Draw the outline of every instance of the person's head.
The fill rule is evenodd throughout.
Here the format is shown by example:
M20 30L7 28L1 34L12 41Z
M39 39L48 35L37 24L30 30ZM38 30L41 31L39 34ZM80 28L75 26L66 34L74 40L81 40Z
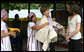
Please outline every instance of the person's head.
M19 19L19 15L17 13L15 16L15 19Z
M28 16L29 21L34 22L36 22L36 17L35 13L31 12L30 12Z
M79 6L76 4L69 4L67 5L67 9L69 13L69 14L73 15L75 12L75 14L79 14Z
M40 13L41 11L42 15L49 16L49 8L46 6L44 6L40 8Z
M3 20L7 20L7 11L4 9L2 9L1 12L1 19Z

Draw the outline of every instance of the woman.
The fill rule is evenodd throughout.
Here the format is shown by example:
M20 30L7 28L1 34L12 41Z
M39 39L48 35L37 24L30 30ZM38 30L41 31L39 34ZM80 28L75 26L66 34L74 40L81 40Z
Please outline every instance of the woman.
M81 20L81 16L77 13L79 13L79 6L76 4L68 4L68 9L67 9L70 15L68 18L68 24L67 28L66 41L69 42L69 51L81 51L81 35L80 30Z
M42 18L39 25L45 24L47 22L50 24L48 26L46 26L43 28L37 31L37 33L36 33L36 39L42 43L42 49L43 49L43 51L47 51L48 50L49 44L50 43L50 47L51 49L49 50L54 51L55 49L54 45L53 44L52 42L51 39L54 39L54 41L53 42L56 40L57 40L57 33L55 31L53 27L53 21L52 18L49 15L50 12L49 12L49 8L48 7L44 6L40 8L40 10L43 16L42 16ZM55 39L54 38L55 38ZM51 43L50 42L51 42Z
M28 51L40 51L40 49L39 42L36 40L35 35L36 34L35 30L37 30L45 26L46 25L48 24L46 23L40 26L36 26L36 17L35 13L31 12L30 11L28 18L29 21L27 30L28 37L27 48ZM29 20L29 19L30 19L31 20ZM38 42L38 43L37 44L37 42Z
M8 30L5 22L4 22L7 18L7 13L5 9L2 9L1 12L1 51L12 51L10 39L9 37L10 35L15 37L15 32L14 32L9 31L8 33Z
M52 19L49 15L50 11L49 13L49 8L45 6L43 6L40 10L43 16L43 18L44 16L46 20L48 20L50 26L53 27L53 24ZM51 42L49 46L50 47L50 51L55 51L55 46L54 48L55 44ZM42 21L42 20L41 19L41 21Z

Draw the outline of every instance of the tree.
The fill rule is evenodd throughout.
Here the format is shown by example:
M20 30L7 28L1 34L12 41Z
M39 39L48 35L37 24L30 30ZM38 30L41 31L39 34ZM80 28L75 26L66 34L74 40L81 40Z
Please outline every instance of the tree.
M39 4L31 3L30 5L30 9L39 9L43 6L48 6L51 10L53 8L53 4L45 4L47 3Z
M3 8L7 10L7 11L16 9L19 10L24 9L28 9L28 3L1 3L1 9L3 9Z

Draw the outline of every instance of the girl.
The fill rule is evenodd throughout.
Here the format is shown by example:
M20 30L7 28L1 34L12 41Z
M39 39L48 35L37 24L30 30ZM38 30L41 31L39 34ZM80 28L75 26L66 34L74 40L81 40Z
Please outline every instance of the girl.
M10 40L9 35L14 36L15 36L15 32L8 32L8 30L5 22L4 22L7 18L7 13L5 9L2 9L1 12L1 51L12 51L11 44Z
M68 11L70 15L68 18L68 24L67 28L66 41L69 42L69 51L81 51L81 35L80 31L81 19L80 15L78 14L79 12L79 6L76 4L68 4Z
M36 26L36 17L34 13L32 12L30 12L28 18L29 20L30 18L28 25L27 32L28 36L27 49L29 51L40 51L39 47L40 49L39 45L36 44L40 44L36 42L38 41L35 39L35 31L36 29L37 30L45 26L46 25L48 25L48 23L42 24L44 25ZM34 29L35 29L35 30L34 30Z

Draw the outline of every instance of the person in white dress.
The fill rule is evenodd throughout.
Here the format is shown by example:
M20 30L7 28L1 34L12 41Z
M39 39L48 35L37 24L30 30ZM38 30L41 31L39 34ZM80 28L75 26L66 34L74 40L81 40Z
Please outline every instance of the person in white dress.
M76 4L68 4L67 7L68 7L68 11L70 15L68 18L68 23L66 35L66 40L69 44L69 51L81 51L81 35L80 31L81 21L81 16L79 14L79 6Z
M36 40L35 36L36 32L35 31L45 26L46 25L48 25L48 23L42 24L44 25L39 26L35 25L38 24L36 22L36 18L35 13L31 12L30 11L28 18L29 19L30 19L28 24L27 31L28 40L27 43L27 51L41 51L40 46L40 42Z
M1 51L12 51L11 44L9 36L10 35L15 37L16 33L15 35L15 32L14 32L9 31L8 33L8 30L5 22L4 22L7 18L7 11L4 9L2 9L1 12Z

